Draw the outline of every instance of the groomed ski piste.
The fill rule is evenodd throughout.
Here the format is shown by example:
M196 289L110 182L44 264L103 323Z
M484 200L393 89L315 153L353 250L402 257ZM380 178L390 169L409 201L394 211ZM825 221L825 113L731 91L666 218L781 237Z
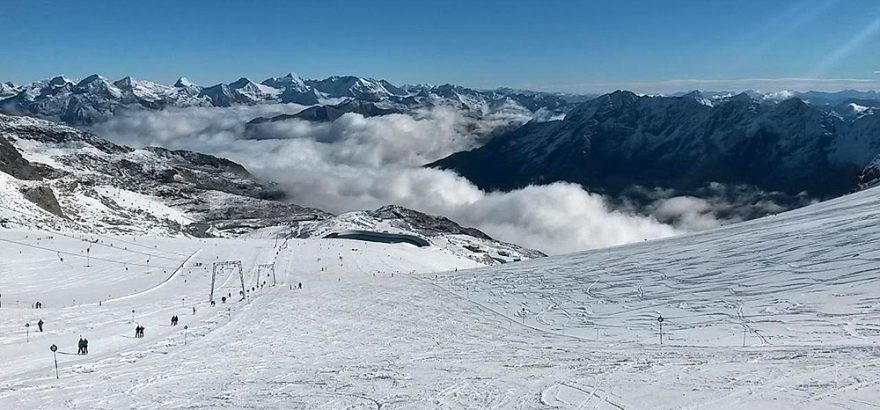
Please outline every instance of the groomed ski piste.
M569 408L573 409L880 408L880 190L872 189L782 214L688 236L478 269L477 263L437 248L331 239L292 240L119 237L31 231L0 231L0 409L112 408L495 409ZM240 298L242 285L236 268L219 271L214 307L208 303L214 262L241 261L247 294ZM89 355L74 355L80 335L89 339ZM58 379L49 346L58 345ZM134 338L135 325L145 326L145 338ZM169 324L172 314L181 317L179 326ZM44 320L44 333L35 331L38 320Z

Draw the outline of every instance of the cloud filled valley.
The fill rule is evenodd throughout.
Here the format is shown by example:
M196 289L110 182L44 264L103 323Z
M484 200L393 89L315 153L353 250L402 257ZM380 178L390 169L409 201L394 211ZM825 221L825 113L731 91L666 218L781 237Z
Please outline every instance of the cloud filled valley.
M423 109L410 114L395 114L372 117L349 113L332 122L312 122L296 119L247 125L254 118L296 113L304 108L294 104L267 104L224 108L192 108L129 112L93 126L89 130L112 141L136 147L153 146L197 151L225 157L241 163L260 178L277 182L292 202L337 213L394 204L450 218L464 225L473 226L499 239L551 253L560 253L658 238L718 226L722 219L733 220L746 219L736 210L748 208L728 202L724 197L741 197L723 193L724 187L707 188L705 197L679 196L673 192L659 189L642 189L632 195L638 202L625 197L609 198L584 190L580 185L564 183L527 187L506 192L485 192L454 172L427 168L423 165L459 151L475 148L485 142L493 129L526 120L519 114L499 114L477 118L452 108ZM757 194L744 200L766 205L765 213L774 211L778 204Z

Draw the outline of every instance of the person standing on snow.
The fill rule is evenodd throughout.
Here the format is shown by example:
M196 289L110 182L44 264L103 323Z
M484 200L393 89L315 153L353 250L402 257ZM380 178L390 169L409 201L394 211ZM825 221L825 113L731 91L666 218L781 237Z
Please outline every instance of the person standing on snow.
M37 323L39 332L43 332L43 325L44 323L41 318Z
M84 338L83 341L83 347L84 355L88 355L88 340Z

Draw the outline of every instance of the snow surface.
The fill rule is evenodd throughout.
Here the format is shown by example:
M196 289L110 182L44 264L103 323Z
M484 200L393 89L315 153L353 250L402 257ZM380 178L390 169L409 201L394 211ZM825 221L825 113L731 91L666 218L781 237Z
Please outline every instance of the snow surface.
M849 103L851 104L848 104L855 113L862 113L868 110L870 107L860 105L853 103Z
M185 238L82 236L32 231L0 230L0 359L0 408L349 408L353 409L634 408L871 408L880 406L880 348L880 288L876 274L880 265L880 190L873 189L783 214L689 236L473 270L479 264L436 248L321 239L279 241L255 238L198 240ZM208 306L212 262L241 259L246 287L256 289L239 301L240 282L235 270L220 271L218 294L233 295L231 302ZM89 339L89 356L70 355L80 334ZM60 379L55 380L50 344L58 344ZM132 308L135 322L146 326L146 338L133 339ZM276 287L270 273L255 266L275 262ZM657 316L663 315L664 345L659 344ZM33 332L38 319L45 320L45 333ZM168 324L173 314L180 315L180 326ZM34 301L44 302L45 309L31 309ZM32 323L29 337L22 325Z

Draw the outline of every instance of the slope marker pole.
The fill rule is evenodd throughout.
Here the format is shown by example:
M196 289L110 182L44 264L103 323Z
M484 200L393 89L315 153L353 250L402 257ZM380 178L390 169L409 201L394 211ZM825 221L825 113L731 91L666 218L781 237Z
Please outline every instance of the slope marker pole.
M56 379L59 379L58 365L57 360L57 355L56 350L57 352L57 347L54 343L50 347L50 349L53 353L55 368L56 375Z
M659 324L659 339L661 346L663 343L663 329L662 327L664 319L662 316L663 315L659 315L657 319L657 320Z

